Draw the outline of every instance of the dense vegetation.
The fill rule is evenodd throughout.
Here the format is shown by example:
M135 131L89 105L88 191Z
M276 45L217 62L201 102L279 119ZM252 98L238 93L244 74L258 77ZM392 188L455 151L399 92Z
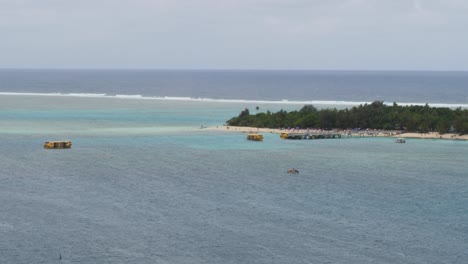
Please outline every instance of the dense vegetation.
M389 106L380 101L376 101L370 104L366 104L342 110L332 109L325 109L319 110L311 105L306 105L298 111L293 111L289 112L282 110L275 113L269 111L251 115L247 108L241 112L238 116L228 120L226 124L232 126L245 126L267 128L299 127L304 128L341 129L348 129L353 128L367 129L404 130L414 132L427 132L436 131L440 133L455 132L462 134L468 133L468 110L459 108L453 110L449 108L441 108L431 107L426 104L425 106L400 106L395 103Z

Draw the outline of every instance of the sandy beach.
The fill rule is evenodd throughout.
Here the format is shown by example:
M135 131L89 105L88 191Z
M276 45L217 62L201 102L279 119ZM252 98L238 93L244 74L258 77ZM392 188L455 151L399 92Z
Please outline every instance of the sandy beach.
M337 131L335 132L341 132L346 134L350 134L354 137L398 137L407 138L430 139L437 139L460 140L468 140L468 135L461 135L453 133L439 134L438 132L420 133L401 133L398 131L371 130L367 131L365 130L357 131ZM286 133L306 133L308 130L300 129L282 129L260 128L251 127L231 126L219 126L215 127L209 127L203 128L209 130L226 131L242 133L271 133L275 134ZM320 132L320 130L309 130L313 133L316 132Z

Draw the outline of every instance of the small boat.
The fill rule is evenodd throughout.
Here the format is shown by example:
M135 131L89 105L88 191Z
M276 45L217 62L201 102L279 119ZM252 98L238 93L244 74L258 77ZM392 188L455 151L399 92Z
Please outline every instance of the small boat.
M299 171L296 169L288 169L287 173L295 174L299 174Z
M44 143L44 148L47 149L67 149L71 148L72 144L72 142L68 140L66 141L48 141Z
M248 134L247 136L247 140L258 141L262 141L263 139L263 135L259 134Z
M397 143L406 143L405 138L398 138L394 141Z

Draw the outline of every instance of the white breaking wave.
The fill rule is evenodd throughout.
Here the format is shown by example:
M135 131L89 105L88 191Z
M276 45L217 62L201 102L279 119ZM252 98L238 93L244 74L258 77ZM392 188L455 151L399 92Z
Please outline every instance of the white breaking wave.
M309 100L296 101L284 99L278 100L258 100L236 99L224 99L204 98L163 96L145 96L137 94L135 95L126 95L118 94L114 95L91 93L29 93L7 92L0 92L0 95L23 96L43 96L66 97L75 97L98 98L115 98L122 99L145 100L156 100L179 101L215 102L230 103L242 103L265 104L299 105L304 105L309 104L313 105L346 106L355 106L373 103L363 101L359 102L355 101L335 101ZM429 103L429 106L433 107L462 108L468 108L468 104L446 103ZM413 105L419 105L423 106L427 103L417 103L397 102L398 105L406 106ZM383 102L387 105L393 105L393 102Z
M66 94L58 93L30 93L24 92L26 93L10 92L0 92L0 95L7 95L26 96L52 96L71 97L109 97L105 94L85 93L70 93Z
M118 94L113 97L128 99L143 99L145 98L141 95L122 95ZM104 97L112 97L110 96L104 95Z

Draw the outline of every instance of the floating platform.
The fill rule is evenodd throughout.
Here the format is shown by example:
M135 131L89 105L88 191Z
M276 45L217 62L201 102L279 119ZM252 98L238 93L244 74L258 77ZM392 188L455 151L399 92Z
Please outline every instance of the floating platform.
M72 144L72 142L68 140L66 141L48 141L44 143L44 149L67 149L71 148Z

